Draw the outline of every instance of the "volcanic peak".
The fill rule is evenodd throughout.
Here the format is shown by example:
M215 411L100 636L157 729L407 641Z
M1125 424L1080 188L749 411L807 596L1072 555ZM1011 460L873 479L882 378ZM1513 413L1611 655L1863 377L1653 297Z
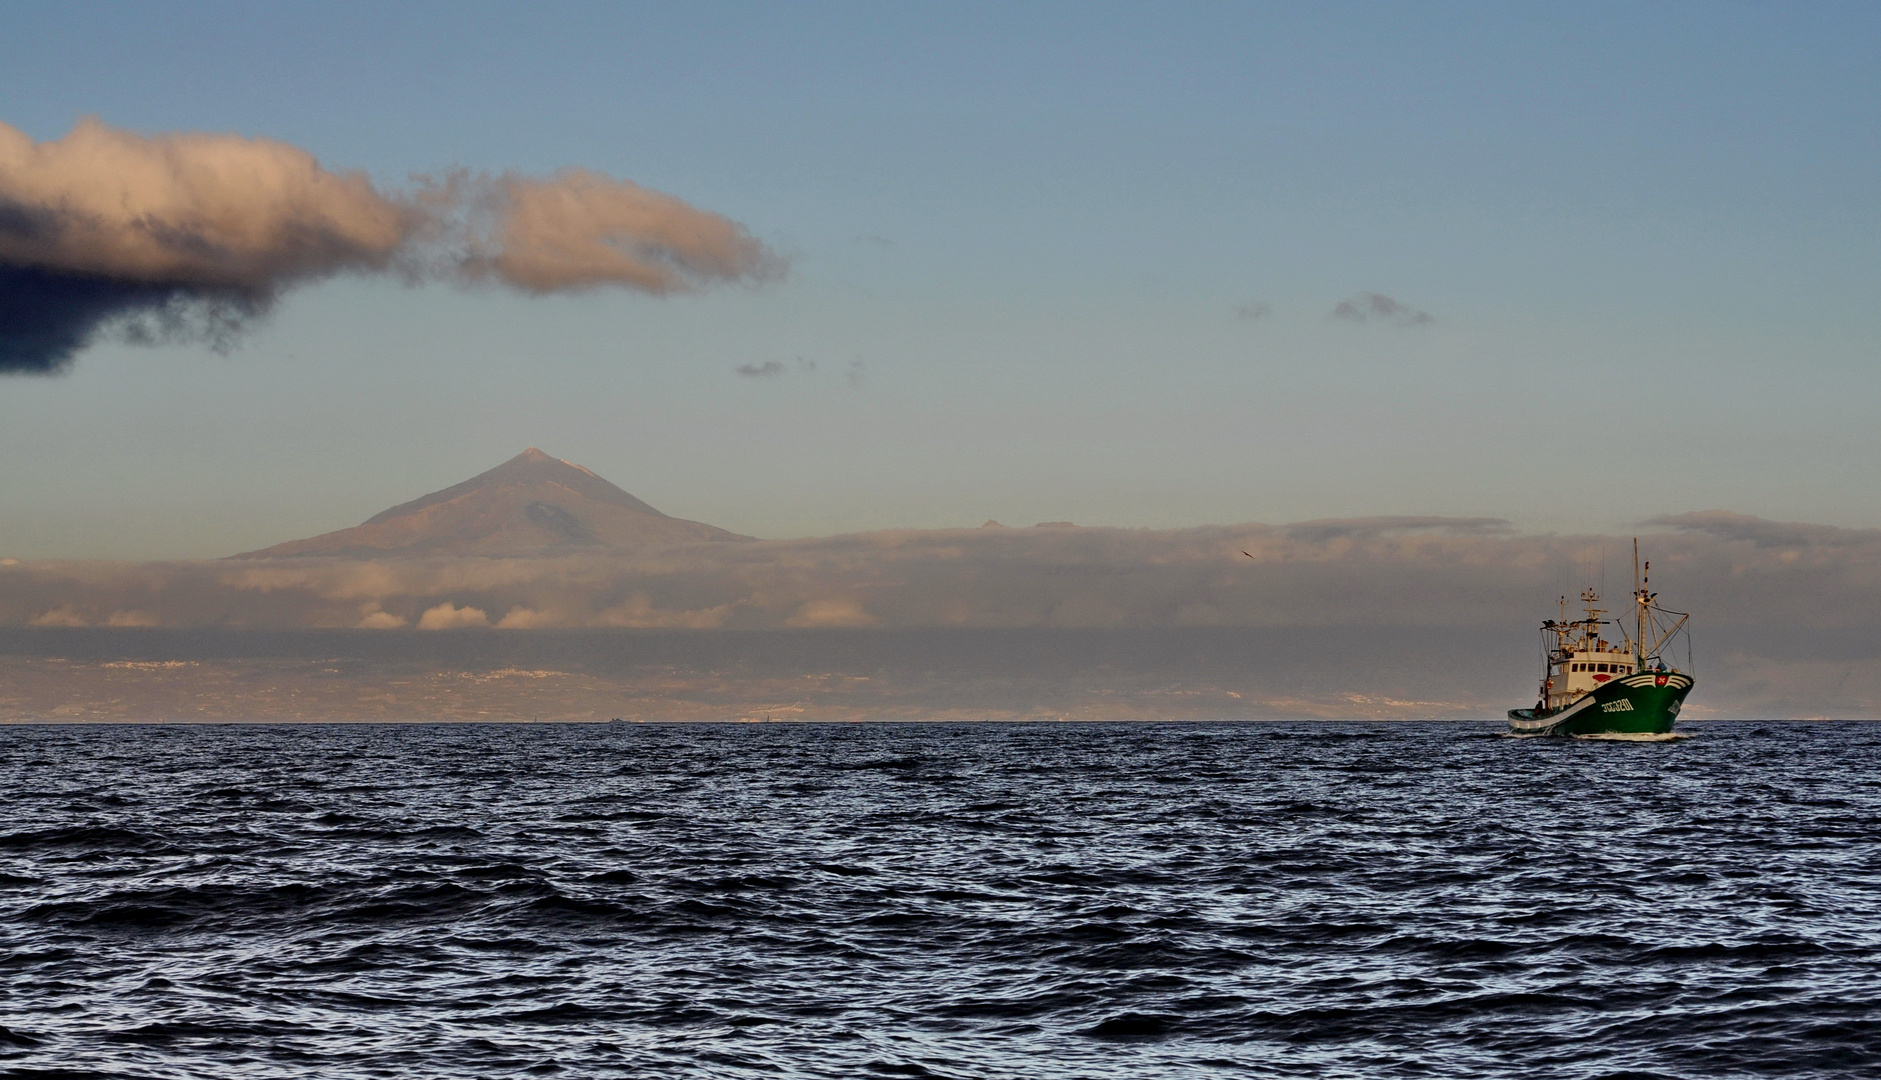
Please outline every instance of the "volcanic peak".
M706 524L670 517L581 466L552 457L533 446L508 461L466 481L385 510L358 526L235 556L242 559L305 556L390 557L432 555L514 556L646 548L680 543L750 539Z

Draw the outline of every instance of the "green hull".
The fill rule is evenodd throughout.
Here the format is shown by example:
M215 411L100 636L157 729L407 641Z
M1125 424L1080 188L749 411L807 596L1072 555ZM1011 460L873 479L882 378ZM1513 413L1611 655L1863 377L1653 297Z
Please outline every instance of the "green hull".
M1516 733L1573 736L1602 735L1663 735L1671 732L1684 700L1695 682L1690 675L1679 672L1657 672L1647 671L1615 678L1569 704L1554 710L1512 709L1508 714L1511 730Z

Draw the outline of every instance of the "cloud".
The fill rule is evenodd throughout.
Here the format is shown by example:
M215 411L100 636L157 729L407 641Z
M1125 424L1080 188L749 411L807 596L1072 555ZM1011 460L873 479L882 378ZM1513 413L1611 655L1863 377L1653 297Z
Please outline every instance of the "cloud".
M1250 301L1239 305L1234 309L1236 318L1242 321L1257 321L1270 315L1272 311L1271 305L1263 301Z
M713 629L723 626L731 606L727 604L699 610L667 609L656 608L646 592L635 592L623 602L598 612L591 625L624 628L649 629Z
M735 221L693 207L673 197L583 169L569 169L543 180L509 175L495 178L453 178L496 223L486 232L475 233L462 270L472 278L492 276L513 287L536 293L582 290L613 284L659 295L718 282L770 277L781 269L780 261Z
M408 620L403 617L384 611L372 611L359 620L355 625L355 629L373 629L377 630L402 628L408 624Z
M805 602L784 623L785 627L800 628L860 627L874 625L879 621L855 602L847 599L824 599Z
M1641 524L1701 534L1729 542L1746 542L1760 548L1796 548L1874 546L1881 545L1881 530L1859 530L1812 524L1779 522L1759 517L1719 510L1657 517Z
M111 613L104 622L105 626L117 628L142 628L157 627L162 625L161 617L150 612L134 610L119 610Z
M90 624L73 606L63 605L48 610L31 618L28 625L36 627L83 627Z
M1340 302L1332 311L1332 318L1357 323L1380 322L1405 327L1434 323L1434 317L1426 312L1412 308L1390 297L1377 293L1363 293Z
M726 282L766 280L783 272L783 262L737 223L658 192L579 168L540 178L458 172L439 179L418 176L407 190L382 190L361 172L328 170L304 150L270 139L193 133L141 136L86 118L62 139L36 143L19 130L0 122L0 372L52 373L101 335L112 332L133 343L199 342L226 349L246 325L268 312L283 290L342 273L396 272L409 280L446 280L462 285L490 282L534 294L618 287L659 295Z
M448 601L424 611L416 627L421 630L441 630L488 627L490 623L484 610L467 606L459 608Z
M1389 534L1413 531L1432 531L1455 535L1490 535L1514 532L1512 525L1506 519L1481 517L1475 518L1458 518L1434 516L1377 516L1356 518L1317 520L1292 524L1284 527L1289 535L1310 542L1321 543L1337 539L1370 539Z
M510 609L496 625L497 629L537 629L558 625L559 620L551 613L532 609L521 606L515 606Z
M749 363L737 366L733 370L734 374L746 378L775 378L787 373L791 366L777 360L770 360L757 365ZM818 363L814 360L799 356L794 359L793 364L796 371L803 374L815 374L818 369ZM860 361L850 367L849 378L854 382L856 372L860 370Z

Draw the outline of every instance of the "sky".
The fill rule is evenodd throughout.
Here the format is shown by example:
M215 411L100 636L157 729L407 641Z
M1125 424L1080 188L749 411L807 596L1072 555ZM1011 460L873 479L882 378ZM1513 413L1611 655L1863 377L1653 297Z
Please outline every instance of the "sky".
M535 447L584 465L668 513L763 537L1057 520L1149 528L1399 514L1505 518L1527 532L1622 532L1644 519L1711 509L1852 528L1879 527L1881 280L1881 9L1869 4L719 5L28 4L0 3L0 119L39 144L65 138L84 117L136 134L209 133L279 141L393 191L415 174L546 177L573 168L658 191L740 226L775 263L661 292L604 285L547 293L471 277L349 271L296 284L227 347L97 341L60 374L0 376L0 556L171 560L219 556L344 527Z

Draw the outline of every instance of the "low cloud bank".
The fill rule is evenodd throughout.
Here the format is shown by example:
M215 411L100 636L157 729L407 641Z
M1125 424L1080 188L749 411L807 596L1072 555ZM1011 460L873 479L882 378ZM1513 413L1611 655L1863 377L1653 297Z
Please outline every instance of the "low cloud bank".
M842 718L1320 716L1493 716L1533 691L1536 623L1584 585L1603 586L1617 615L1632 581L1628 537L1521 535L1489 519L1377 518L1159 531L1077 527L880 532L809 540L676 547L624 557L351 560L319 558L145 564L0 560L0 637L54 659L0 661L0 681L14 688L0 718L201 716L205 708L247 718L469 717ZM1881 532L1776 522L1718 511L1666 518L1641 540L1663 600L1695 615L1696 668L1704 688L1689 716L1881 716ZM531 648L566 665L577 652L641 656L650 667L623 673L592 664L550 680L465 681L493 656L510 668ZM259 642L313 628L305 661L210 661L189 642ZM155 673L58 660L90 640L96 648L155 648L151 658L210 665ZM334 669L329 653L349 647L384 663ZM777 654L774 670L746 671L760 645ZM672 649L692 658L666 671Z
M804 540L673 547L637 555L520 559L283 559L246 562L110 563L25 561L0 566L0 625L416 629L425 630L577 628L1062 627L1504 626L1521 633L1585 586L1604 587L1611 609L1621 610L1631 583L1630 542L1625 537L1521 535L1499 520L1419 517L1153 530L1086 528L893 531ZM1787 524L1720 511L1663 519L1643 542L1656 588L1669 606L1694 612L1698 627L1849 627L1881 625L1881 531Z
M36 143L21 131L0 122L0 372L48 373L60 369L102 332L116 330L132 342L199 341L221 348L291 286L343 273L392 272L411 280L492 283L534 294L617 287L660 295L722 282L759 280L780 272L782 262L738 223L667 195L579 168L544 178L459 172L442 177L416 177L407 189L379 189L363 173L330 171L304 150L273 140L189 132L145 137L87 118L61 139Z

